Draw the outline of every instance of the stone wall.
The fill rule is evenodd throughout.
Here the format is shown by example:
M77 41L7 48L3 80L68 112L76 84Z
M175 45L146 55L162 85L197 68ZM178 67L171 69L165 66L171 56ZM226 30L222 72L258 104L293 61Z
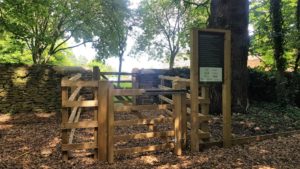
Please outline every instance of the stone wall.
M55 112L61 110L61 90L60 86L61 78L65 76L70 76L78 73L82 73L82 79L87 80L92 79L92 70L79 67L61 67L45 65L33 66L9 64L0 65L0 113L36 112ZM134 84L134 88L143 88L147 89L152 88L157 88L160 83L158 76L164 73L167 70L157 69L134 69L132 72L137 73L134 77L135 81ZM136 97L136 104L150 104L158 102L158 98L153 96L149 97L144 96ZM85 94L89 91L83 90Z
M78 67L59 67L43 65L44 66L33 66L19 65L8 64L4 65L0 65L0 113L4 113L31 112L50 112L59 111L61 107L61 97L60 82L62 77L78 73L83 73L83 79L91 79L92 75L91 70L86 70L82 68Z

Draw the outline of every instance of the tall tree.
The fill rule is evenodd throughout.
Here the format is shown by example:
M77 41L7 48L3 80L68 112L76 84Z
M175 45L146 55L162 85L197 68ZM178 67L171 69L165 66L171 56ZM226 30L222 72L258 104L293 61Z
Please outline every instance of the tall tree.
M107 26L111 20L107 19L111 17L112 11L106 9L115 8L114 12L122 11L127 6L122 6L118 4L125 4L115 0L95 0L87 1L81 0L77 1L61 0L48 0L26 1L4 0L0 2L0 25L3 25L5 30L12 33L15 39L25 42L31 52L33 61L36 64L42 64L47 63L54 54L60 51L76 47L89 42L98 43L102 43L105 39L110 32L110 27ZM62 46L72 38L74 38L78 44L73 46L62 47ZM105 43L107 45L111 44Z
M143 31L137 39L137 44L136 49L137 53L140 51L145 51L153 57L151 58L161 59L165 60L169 62L169 68L173 68L176 55L177 55L181 47L180 43L184 35L183 30L184 32L184 19L185 7L171 0L143 0L139 9L138 13L140 17L140 22L139 26Z
M297 35L299 35L295 37L297 37L297 41L300 42L300 0L297 0L296 15L296 19ZM298 43L297 47L296 58L295 56L294 72L296 73L298 72L298 68L300 63L300 47Z
M282 27L283 23L283 18L281 10L282 8L282 4L281 0L270 0L270 10L272 26L272 34L274 57L276 69L277 70L276 77L276 87L277 101L283 105L287 104L287 96L285 84L286 84L286 79L284 75L284 74L286 67L286 60L284 57L284 32Z
M231 40L232 38L232 65L232 105L233 111L238 112L245 112L248 102L247 98L248 98L247 92L248 82L247 62L249 45L248 25L249 21L249 0L211 0L211 13L209 21L209 28L216 28L227 29L231 30L232 35ZM217 105L221 105L220 92L215 88L214 92L212 92L216 94L213 96L215 101ZM220 107L215 110L216 111L220 110Z

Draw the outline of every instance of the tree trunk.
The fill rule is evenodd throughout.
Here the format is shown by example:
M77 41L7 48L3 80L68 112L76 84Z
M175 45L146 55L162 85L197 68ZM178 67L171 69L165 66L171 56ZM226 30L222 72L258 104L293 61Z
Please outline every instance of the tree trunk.
M174 68L175 58L177 53L171 52L170 60L169 65L169 69L173 69Z
M296 21L297 33L298 34L297 39L299 43L300 40L300 36L299 38L300 32L300 0L298 0L297 3L296 17ZM297 74L300 60L300 46L297 46L297 47L296 51L297 50L295 58L294 71L295 74Z
M249 22L249 0L212 0L211 5L211 15L209 19L209 28L214 28L227 29L231 30L232 35L231 39L232 39L231 47L232 46L232 85L232 108L233 112L246 112L248 101L248 77L247 62L249 46L248 24ZM217 113L221 112L221 86L212 87L212 102L211 106L217 105L217 107L211 107L211 110Z
M118 79L117 86L120 87L121 74L120 76L120 74L122 70L122 65L123 57L123 53L119 54L119 66L118 70L119 74L118 75Z
M270 0L270 11L272 26L272 34L273 46L275 65L277 70L276 77L276 86L277 102L281 104L283 106L287 104L287 98L286 85L285 87L286 82L286 78L284 77L284 73L286 64L286 60L284 57L284 47L283 49L284 33L282 27L283 23L282 12L281 13L282 4L281 0Z

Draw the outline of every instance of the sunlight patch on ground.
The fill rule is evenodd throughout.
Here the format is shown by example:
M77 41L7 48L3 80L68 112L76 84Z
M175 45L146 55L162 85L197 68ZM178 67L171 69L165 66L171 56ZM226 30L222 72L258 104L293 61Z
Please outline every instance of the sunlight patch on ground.
M53 116L55 116L56 113L54 112L50 113L35 113L35 116L42 118L49 118Z
M10 121L12 118L10 114L2 114L4 115L0 115L0 123L2 123Z
M141 157L141 159L144 163L154 165L152 164L156 163L160 161L157 159L158 158L152 155L150 156L145 156Z
M268 166L257 166L258 169L276 169L276 168Z

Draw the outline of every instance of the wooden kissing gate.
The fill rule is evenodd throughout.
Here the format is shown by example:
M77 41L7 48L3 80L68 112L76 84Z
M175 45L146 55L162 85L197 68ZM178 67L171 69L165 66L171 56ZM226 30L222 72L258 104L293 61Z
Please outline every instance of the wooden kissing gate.
M113 163L115 155L124 154L128 154L144 152L160 150L172 149L176 155L181 155L182 149L186 143L186 123L187 125L186 91L177 83L175 83L175 88L162 90L160 89L153 90L139 89L115 89L112 83L106 80L99 80L99 70L94 70L93 79L88 81L80 79L82 75L78 74L70 78L63 78L61 82L62 98L62 122L61 126L62 132L62 154L64 160L68 160L69 155L69 151L86 149L90 149L94 150L94 158L103 161L107 161ZM172 95L172 102L165 104L144 105L124 104L118 104L114 103L115 97L122 96L135 97L142 95ZM139 117L138 119L124 120L114 120L115 113L130 112L146 111L148 110L166 110L171 112L171 116L161 116L153 118ZM150 138L158 138L165 139L165 143L161 144L127 148L116 148L115 143L122 141L126 141L134 139L148 139ZM122 126L131 126L134 125L148 125L152 131L134 134L115 135L115 127ZM75 129L86 129L88 128L93 129L94 133L93 137L93 141L82 143L73 143ZM83 108L88 108L93 110L93 118L88 120L79 120ZM162 131L153 131L154 124L172 123L172 130ZM84 88L92 89L92 97L86 97L81 93L84 93Z

